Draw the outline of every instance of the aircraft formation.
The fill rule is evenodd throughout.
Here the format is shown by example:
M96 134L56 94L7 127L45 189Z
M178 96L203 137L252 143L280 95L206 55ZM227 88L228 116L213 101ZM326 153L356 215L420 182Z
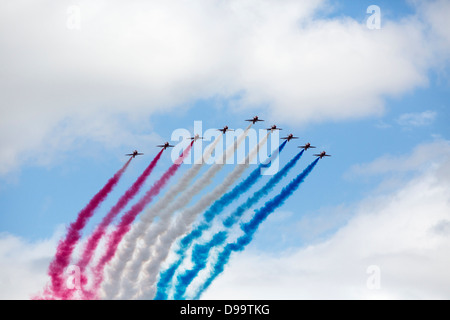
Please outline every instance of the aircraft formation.
M200 174L201 165L187 168L180 179L164 194L164 189L193 148L194 142L203 138L198 134L186 137L190 142L181 153L138 199L126 209L127 205L139 194L161 158L164 150L175 146L165 142L155 147L162 148L127 190L120 197L85 241L80 241L87 222L118 183L132 159L144 154L136 150L126 154L129 158L79 213L68 229L66 236L60 241L48 269L49 281L35 299L123 299L142 299L153 298L159 300L167 299L173 294L174 299L198 298L224 269L232 252L241 251L250 243L260 224L289 198L299 187L321 159L330 156L324 151L314 154L315 158L301 171L296 173L281 190L253 212L250 222L241 221L242 215L269 195L278 183L283 183L287 174L303 156L305 150L316 147L308 143L299 146L300 150L275 173L262 183L256 186L267 163L261 162L246 178L240 179L249 166L236 166L213 188L208 187L217 173L222 169L223 165L213 165ZM75 248L80 245L79 258L75 263L83 280L83 290L72 290L64 285L68 279L65 270L76 256L72 256ZM212 230L214 217L223 214L228 214L227 206L238 202L240 196L248 192L253 193L236 207L221 224L223 228L213 236L212 241L204 241L203 231ZM235 145L226 147L225 156L232 157L240 143L244 142L252 124L265 121L256 117L244 120L251 123L245 131L238 135ZM274 125L260 131L267 132L246 156L247 164L268 141L270 133L282 129ZM198 278L198 273L206 267L211 251L219 250L217 259L205 278ZM273 149L274 160L290 141L300 139L293 134L280 138L285 141ZM177 240L181 238L182 245L176 250L177 260L172 262L166 270L164 266ZM229 233L238 222L244 232L234 243ZM179 268L185 259L190 259L193 267L187 271ZM200 281L193 293L187 292L188 287L196 279ZM193 198L202 190L207 190L199 200L191 204ZM215 139L211 144L211 151L219 143L222 139ZM234 130L225 126L218 130L224 133ZM198 226L191 225L198 218L203 218ZM149 248L157 254L149 256ZM213 152L205 152L206 157L210 157ZM254 185L259 190L250 190ZM154 201L158 201L152 206L148 206ZM142 219L135 221L140 214ZM96 254L101 255L95 260Z
M253 123L265 121L256 116L255 115L252 119L248 119L244 120ZM299 137L294 136L292 133L287 136L280 139L286 140L288 142L293 139L299 139ZM317 154L312 155L318 157L321 159L324 157L328 157L332 156L323 151ZM174 147L174 145L170 145L168 141L163 144L155 146L160 147L164 149L164 150L168 148ZM143 153L139 153L136 149L131 153L125 155L133 158L139 155L143 155ZM224 135L228 131L234 131L234 129L230 129L227 125L222 128L216 131L221 131ZM306 151L310 148L317 148L314 146L312 146L309 142L304 145L297 148L302 148ZM273 125L265 130L273 132L275 130L284 130L281 128L277 127L277 125ZM205 139L198 134L194 135L196 136L190 138L190 140L196 141L200 139Z

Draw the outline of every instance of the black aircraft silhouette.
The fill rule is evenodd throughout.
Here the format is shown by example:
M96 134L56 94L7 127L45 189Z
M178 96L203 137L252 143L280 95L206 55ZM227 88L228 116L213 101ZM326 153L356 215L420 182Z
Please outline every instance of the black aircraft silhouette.
M286 137L280 138L282 139L286 139L288 142L292 139L298 139L298 137L294 137L293 134L290 134Z
M217 129L217 130L222 132L224 135L226 132L227 131L235 131L233 129L229 129L228 126L226 126L222 129Z
M173 147L175 146L171 145L167 142L165 142L165 143L161 145L157 145L157 147L161 147L165 149L164 150L169 147Z
M277 130L282 130L282 128L279 128L275 125L274 124L271 128L267 128L268 132L270 129L270 131Z
M320 157L320 159L321 159L326 156L329 156L327 157L332 156L325 153L327 152L323 151L319 154L315 154L312 156Z
M244 121L247 121L252 122L254 124L257 122L261 121L265 121L261 119L260 120L258 116L254 116L256 117L253 117L253 119L248 119Z
M316 148L315 146L311 146L309 142L307 143L303 146L299 146L298 148L303 148L305 151L310 148Z
M127 154L125 155L128 156L132 156L134 158L139 155L143 155L143 153L140 153L136 150L134 150L133 153Z

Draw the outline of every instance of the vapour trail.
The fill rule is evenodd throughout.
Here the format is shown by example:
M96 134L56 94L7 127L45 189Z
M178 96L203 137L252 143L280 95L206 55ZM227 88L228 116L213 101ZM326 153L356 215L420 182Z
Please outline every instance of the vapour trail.
M290 171L296 164L304 153L304 150L302 150L297 154L279 171L263 186L258 190L242 204L235 209L223 222L224 227L228 230L240 219L245 212L260 201L263 197L267 196L282 179L285 178ZM214 240L213 236L212 244L210 243L195 246L192 254L193 268L177 276L175 294L174 299L183 299L183 296L187 288L196 276L198 272L206 266L207 260L203 259L204 255L198 253L201 252L208 252L212 249L212 245L217 246L222 244Z
M205 210L215 201L226 192L229 187L238 179L249 165L253 158L257 156L259 148L266 143L270 133L270 131L254 148L245 159L244 164L238 164L231 173L226 176L222 183L217 186L210 192L203 196L192 206L180 212L169 227L171 228L166 228L160 233L158 241L151 258L146 261L142 261L144 268L144 279L139 284L139 290L137 293L137 298L153 298L156 291L156 279L159 273L161 265L166 259L175 240L187 232L197 216ZM235 152L232 148L231 153ZM241 141L237 141L238 145Z
M159 201L142 213L139 223L133 225L130 231L126 234L119 247L114 258L105 270L107 280L102 283L102 296L106 299L112 299L116 298L122 285L124 271L129 261L131 260L139 240L147 231L156 216L163 213L169 204L173 203L175 198L188 187L194 177L196 176L203 166L209 159L213 151L221 140L219 139L223 135L219 135L215 139L207 148L203 154L201 161L196 161L192 167L181 177L179 181L170 188L159 200Z
M106 246L106 251L101 258L97 265L93 269L93 287L91 292L86 292L85 297L90 299L97 298L100 285L103 280L103 273L105 265L112 259L120 242L125 234L129 231L130 226L138 214L143 210L146 205L152 201L154 197L158 195L162 188L166 185L169 180L176 172L186 156L188 155L194 142L193 140L175 162L163 175L159 180L155 182L151 189L146 192L144 196L125 213L121 218L119 223L116 228L108 238Z
M143 263L149 259L151 254L152 245L154 245L159 235L166 231L175 212L183 208L190 202L192 198L212 182L213 178L220 170L230 157L234 155L234 144L223 153L220 161L213 163L209 169L191 186L173 202L159 213L160 218L157 224L153 225L140 235L141 240L143 240L144 245L136 249L133 261L127 265L126 271L122 278L122 287L121 285L122 293L117 297L122 299L132 296L136 293L136 283ZM249 125L246 129L237 139L236 144L239 146L247 135L251 125Z
M173 263L165 271L160 273L155 299L160 300L167 299L167 289L177 269L185 258L188 249L194 241L202 236L204 231L206 231L211 225L212 220L219 214L229 205L247 191L258 181L261 176L261 168L267 167L267 163L261 163L257 168L253 170L247 178L242 181L231 190L216 201L213 204L203 215L203 221L188 234L179 241L179 247L176 252L178 259ZM287 141L284 141L278 148L273 155L269 156L268 161L273 161L286 146Z
M53 295L53 298L60 299L65 290L64 285L64 271L70 262L70 258L75 247L81 237L81 232L89 220L93 215L95 211L117 184L131 161L131 157L124 165L104 186L90 201L79 213L75 221L71 223L64 239L59 242L53 261L50 263L48 273L51 279L50 285L44 289L44 293L46 296Z
M250 243L259 226L268 216L270 214L279 207L283 205L286 200L297 190L300 185L313 169L320 159L317 158L301 173L296 177L285 187L282 190L279 194L264 204L264 206L257 210L255 210L255 214L249 222L241 225L241 229L245 233L234 242L226 245L223 250L218 256L217 260L210 273L209 276L197 290L194 299L198 299L214 280L223 270L229 259L232 252L241 251Z
M136 195L141 189L144 183L154 169L161 157L163 151L162 149L150 163L129 189L122 195L116 204L115 204L89 237L82 251L81 257L76 264L80 269L81 281L81 287L84 287L87 283L87 279L85 272L86 267L90 262L101 239L105 234L108 226L111 224L114 219L120 212ZM70 298L71 293L75 290L68 290L66 298Z

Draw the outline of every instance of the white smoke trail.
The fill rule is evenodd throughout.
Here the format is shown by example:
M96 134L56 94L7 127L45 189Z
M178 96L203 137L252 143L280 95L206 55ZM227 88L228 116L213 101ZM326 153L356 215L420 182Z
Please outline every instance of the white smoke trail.
M202 156L202 161L196 162L180 179L161 199L148 209L141 215L140 223L134 224L122 241L115 256L109 265L105 269L106 274L105 281L102 285L102 297L106 299L114 299L119 292L121 285L121 276L127 264L131 259L136 248L138 238L143 234L152 223L156 215L160 212L182 192L186 189L192 180L198 173L202 167L209 159L213 151L221 140L219 135L207 148Z
M125 272L122 276L122 294L117 297L120 299L127 299L134 295L136 291L136 282L142 267L142 263L150 258L151 248L155 243L159 235L166 231L175 212L183 208L190 202L192 198L212 182L213 178L220 170L230 157L234 155L234 151L245 139L252 125L249 125L242 134L239 135L235 144L226 149L219 161L214 163L199 179L173 202L158 212L159 218L158 223L154 224L139 236L143 241L143 245L136 248L134 257L131 263L127 265Z
M250 162L258 153L259 148L267 142L270 131L249 154L243 164L238 164L230 174L225 178L223 182L203 197L194 205L182 211L176 218L174 222L170 225L170 229L165 229L159 236L158 246L154 248L153 255L150 259L137 261L140 266L144 266L144 278L138 284L138 290L134 296L124 296L124 298L138 298L149 299L153 298L156 290L155 285L161 266L168 256L171 248L177 238L188 232L192 224L200 213L204 212L210 205L224 194L227 190L242 174L249 165ZM149 243L144 243L144 248L148 247Z

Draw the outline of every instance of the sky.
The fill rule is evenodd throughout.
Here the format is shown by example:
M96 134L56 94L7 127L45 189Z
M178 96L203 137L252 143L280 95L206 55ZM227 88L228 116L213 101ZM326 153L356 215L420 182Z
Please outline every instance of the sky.
M306 151L295 168L258 207L275 194L313 160L313 152L326 150L332 157L322 159L296 192L263 222L246 250L233 254L225 269L201 297L211 299L450 299L450 133L449 129L450 111L450 31L445 20L450 14L450 2L445 0L352 1L348 0L256 0L136 1L39 1L19 0L0 3L0 209L0 299L28 299L46 284L48 266L67 227L96 192L128 159L123 155L137 149L145 155L134 159L120 182L88 224L82 235L88 235L119 196L128 188L158 152L156 145L165 142L180 143L179 132L208 134L226 125L233 129L245 129L249 119L256 115L265 120L251 127L257 131L275 124L282 128L280 138L291 132L300 139L290 141L279 157L280 168L300 150L296 147L309 141L318 148ZM180 149L165 152L146 185L147 189L170 165ZM236 166L228 163L211 184L218 185ZM184 163L169 185L174 183L192 164ZM256 187L263 185L271 176L264 176ZM210 141L196 141L204 149ZM202 197L208 190L193 199L193 203ZM375 5L380 12L367 10ZM253 209L242 218L249 219Z

